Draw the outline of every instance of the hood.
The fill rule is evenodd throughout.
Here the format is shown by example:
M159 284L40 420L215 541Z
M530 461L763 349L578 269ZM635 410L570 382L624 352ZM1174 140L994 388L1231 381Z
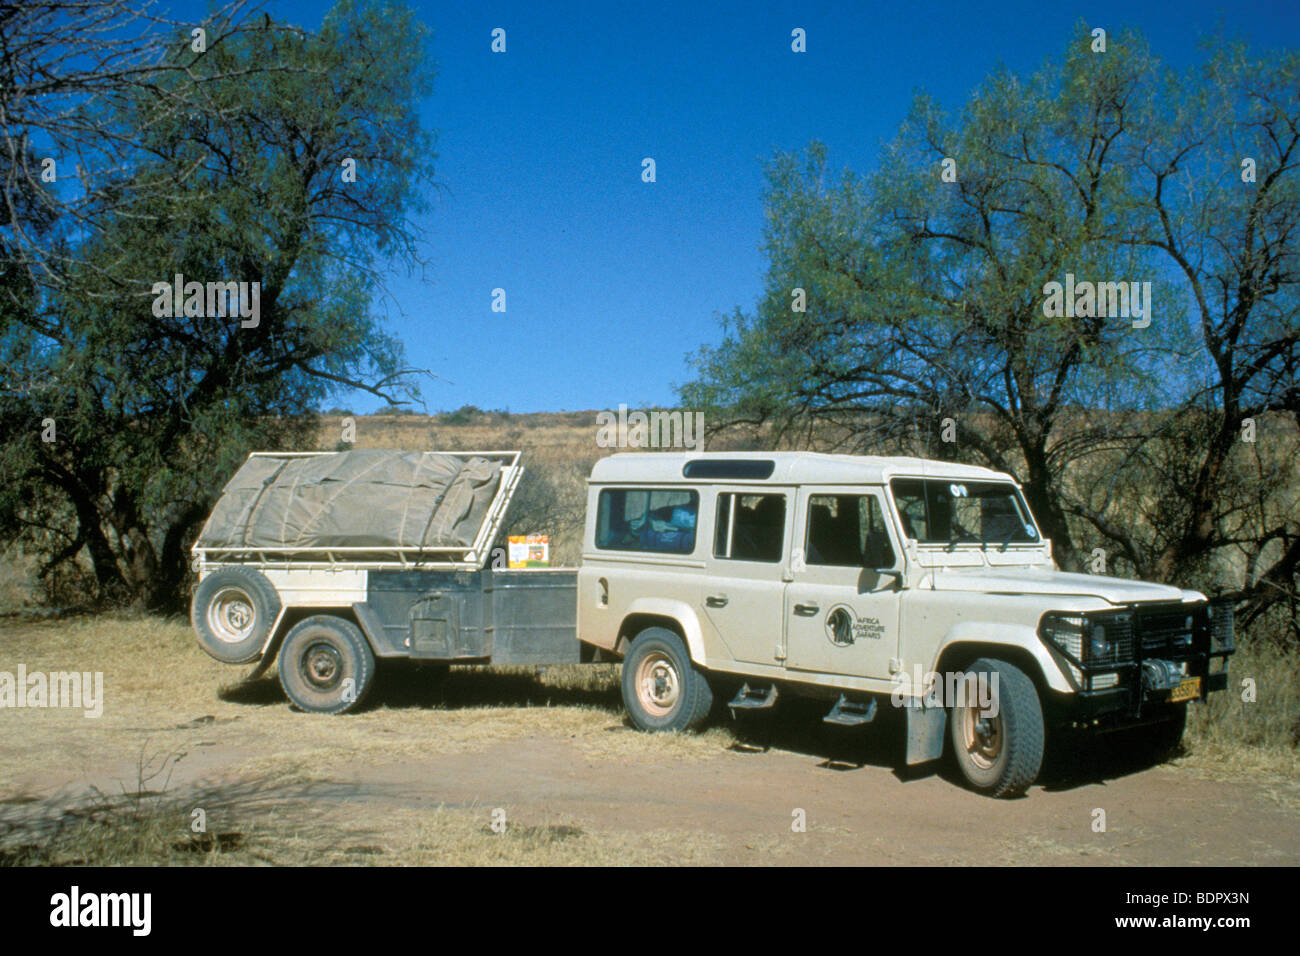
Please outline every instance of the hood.
M1182 601L1185 592L1175 587L1141 581L1036 568L984 568L933 570L933 588L937 590L995 593L1047 594L1097 597L1117 605L1139 602Z

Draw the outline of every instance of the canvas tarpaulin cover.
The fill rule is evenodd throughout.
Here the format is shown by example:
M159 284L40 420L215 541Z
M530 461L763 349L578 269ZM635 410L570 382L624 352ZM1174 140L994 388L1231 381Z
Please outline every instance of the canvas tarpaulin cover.
M297 457L250 456L228 483L196 545L201 548L244 548L266 550L348 548L470 548L486 517L501 479L501 463L480 457L448 454L375 450L357 450L324 455Z

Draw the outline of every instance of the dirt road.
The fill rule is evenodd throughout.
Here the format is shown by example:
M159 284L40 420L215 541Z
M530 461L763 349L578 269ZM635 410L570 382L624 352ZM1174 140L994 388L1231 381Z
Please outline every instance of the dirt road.
M165 797L182 816L202 806L213 830L257 835L266 852L228 862L601 863L1247 865L1300 863L1300 783L1261 775L1229 778L1189 756L1159 768L1136 766L1104 748L1060 753L1025 798L1000 802L966 792L943 767L909 772L900 766L898 729L886 712L879 727L856 733L823 726L814 714L793 707L773 723L734 725L723 718L704 734L684 737L639 734L625 725L617 699L616 671L547 674L455 673L438 687L392 676L365 713L333 718L291 712L273 677L242 684L195 652L182 625L171 625L101 659L107 669L105 715L96 721L69 712L0 711L0 842L21 840L100 794L112 796L139 788ZM7 635L3 649L52 666L48 630ZM89 634L60 634L60 646L84 647ZM122 668L143 660L162 668L149 674Z

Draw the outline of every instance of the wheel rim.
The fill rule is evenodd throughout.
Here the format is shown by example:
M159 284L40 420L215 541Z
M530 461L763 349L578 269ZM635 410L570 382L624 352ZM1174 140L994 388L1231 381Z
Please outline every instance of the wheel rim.
M652 717L666 717L674 710L680 698L681 682L677 667L668 655L656 651L647 655L638 664L635 679L638 700L643 709Z
M207 620L209 630L223 643L239 643L245 640L252 634L256 619L256 615L252 600L243 589L231 586L220 589L208 605Z
M304 680L314 689L326 691L336 688L342 680L343 664L341 655L334 645L325 641L318 641L308 646L300 657L300 670Z
M963 744L969 759L974 765L982 770L992 769L997 763L1003 751L1004 735L1001 713L993 717L985 716L979 707L964 707L961 724Z

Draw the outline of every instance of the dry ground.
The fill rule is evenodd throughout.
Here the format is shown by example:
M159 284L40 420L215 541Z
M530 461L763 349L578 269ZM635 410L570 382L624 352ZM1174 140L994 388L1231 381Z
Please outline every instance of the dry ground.
M1300 768L1284 717L1298 706L1295 685L1269 676L1283 671L1267 658L1239 658L1237 671L1261 674L1258 711L1224 701L1214 723L1198 713L1188 736L1190 754L1159 768L1136 767L1102 748L1061 754L1025 799L995 802L960 789L946 772L899 770L897 729L887 713L876 733L834 734L797 706L775 723L736 726L719 717L703 735L642 735L624 725L614 666L455 671L441 684L409 669L381 672L377 696L363 713L338 718L292 712L273 676L243 683L245 671L216 664L197 648L186 621L101 617L0 625L0 671L102 670L106 697L102 718L71 710L0 709L0 862L602 864L754 863L807 864L1011 863L1198 864L1300 863ZM207 832L195 835L190 826L196 808L206 813ZM504 814L504 833L491 828L497 810ZM1098 810L1105 810L1105 832L1094 830Z

